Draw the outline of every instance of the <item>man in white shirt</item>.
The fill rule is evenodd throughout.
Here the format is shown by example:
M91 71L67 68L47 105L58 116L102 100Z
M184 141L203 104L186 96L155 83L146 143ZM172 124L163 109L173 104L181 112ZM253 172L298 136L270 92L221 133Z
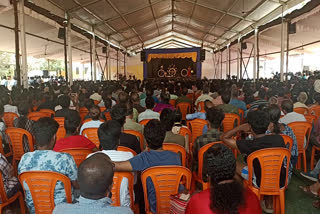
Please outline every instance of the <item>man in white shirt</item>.
M305 105L306 100L307 102L308 96L306 92L300 92L299 96L297 97L297 101L298 102L294 103L294 108L301 107L307 108L309 107Z
M15 113L19 116L18 110L17 106L14 106L10 104L10 97L8 96L3 96L1 99L1 100L4 105L4 112L11 112Z
M283 100L281 105L282 109L282 110L285 115L284 117L280 118L279 123L283 123L287 125L288 124L292 122L305 121L306 121L304 115L297 113L293 111L293 105L292 101L288 100Z
M99 89L96 85L94 88L94 92L90 97L90 99L100 102L102 100L102 96L98 93Z
M154 108L155 103L153 97L149 96L148 96L145 101L146 105L146 107L147 109L143 112L139 114L138 118L138 122L141 122L142 120L149 119L155 119L160 120L160 114L158 112L154 112L152 109Z
M98 130L98 134L100 142L100 144L103 150L101 152L109 156L112 161L126 161L135 156L130 152L117 151L117 148L119 144L120 140L120 136L122 127L120 123L114 120L110 120L100 126ZM130 195L128 189L128 181L125 177L121 182L120 189L120 200L121 206L130 207L131 202L130 199ZM89 157L95 153L88 155L88 157Z
M92 120L89 121L84 123L81 127L80 131L80 135L82 135L83 130L87 128L99 128L99 126L104 122L100 120L100 116L101 112L99 107L96 105L94 105L90 108L89 113Z

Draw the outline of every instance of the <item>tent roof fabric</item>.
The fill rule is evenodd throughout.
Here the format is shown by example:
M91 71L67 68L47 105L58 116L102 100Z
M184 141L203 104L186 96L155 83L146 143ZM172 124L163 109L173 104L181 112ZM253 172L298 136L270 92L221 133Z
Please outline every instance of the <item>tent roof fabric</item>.
M172 39L177 38L188 40L190 45L195 46L202 46L210 48L219 47L225 45L235 37L241 36L243 31L251 26L255 26L262 19L267 15L280 8L282 4L290 3L290 1L301 2L296 0L209 0L67 0L46 0L60 9L68 12L72 19L76 19L94 27L95 31L101 32L108 38L119 44L127 50L135 51L145 47L168 37ZM181 42L176 41L176 46Z

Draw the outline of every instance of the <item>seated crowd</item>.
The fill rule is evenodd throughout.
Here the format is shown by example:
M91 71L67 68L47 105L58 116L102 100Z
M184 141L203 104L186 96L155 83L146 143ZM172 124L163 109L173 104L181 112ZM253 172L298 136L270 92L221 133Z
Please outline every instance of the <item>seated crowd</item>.
M224 213L272 213L277 210L272 195L257 196L260 187L264 185L263 176L265 168L262 162L256 158L251 161L251 157L261 151L268 155L270 151L288 151L279 164L279 179L275 183L279 190L287 188L294 175L294 168L301 169L300 153L304 154L302 176L316 183L310 186L301 186L301 191L317 196L320 192L320 160L314 163L314 152L307 152L313 148L320 150L320 88L314 76L308 80L293 78L285 84L276 79L259 81L254 84L250 81L222 80L132 80L93 82L75 82L71 87L57 83L34 85L28 89L13 87L12 92L0 87L0 136L2 141L0 147L0 169L3 183L1 187L8 199L20 192L24 193L24 199L30 213L36 213L40 206L35 201L36 194L28 183L21 178L31 172L53 172L63 174L71 184L71 202L66 195L66 184L59 180L55 185L53 213L142 213L147 209L153 213L160 213L160 201L156 193L162 184L160 180L151 176L144 180L144 173L154 169L162 170L174 166L179 167L173 173L178 173L179 169L185 169L189 174L179 180L172 194L186 195L191 192L188 204L183 208L185 213L219 214ZM295 131L300 123L305 127L312 127L306 136ZM25 134L16 143L11 133L19 134L21 130L31 134L31 139ZM48 112L51 114L34 119L28 116L34 112ZM306 160L311 158L311 171L306 171ZM116 181L122 172L127 172L127 177ZM313 202L314 207L320 209L320 200ZM85 152L83 157L79 158L79 152ZM115 207L115 198L120 202ZM114 188L119 188L119 194L115 192ZM284 205L280 201L281 212ZM165 201L173 200L168 196ZM7 201L1 198L1 202ZM78 151L78 156L74 155Z

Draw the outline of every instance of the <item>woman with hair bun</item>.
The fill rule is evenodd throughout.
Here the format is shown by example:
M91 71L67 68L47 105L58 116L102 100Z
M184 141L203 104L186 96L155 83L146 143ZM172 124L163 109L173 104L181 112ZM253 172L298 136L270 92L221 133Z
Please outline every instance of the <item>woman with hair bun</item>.
M211 188L194 195L190 200L188 204L186 214L193 214L197 213L206 214L250 214L254 213L257 214L262 213L260 203L256 195L249 189L245 189L240 182L234 179L236 168L236 161L232 152L229 148L224 145L219 143L212 146L207 152L207 167L210 178Z

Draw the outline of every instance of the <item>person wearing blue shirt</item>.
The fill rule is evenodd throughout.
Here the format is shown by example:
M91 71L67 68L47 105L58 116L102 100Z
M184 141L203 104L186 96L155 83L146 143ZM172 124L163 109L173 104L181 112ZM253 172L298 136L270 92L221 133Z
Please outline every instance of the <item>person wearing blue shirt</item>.
M247 109L245 102L242 101L238 99L238 89L234 88L233 88L231 92L231 96L232 96L230 101L229 104L231 104L238 107L238 108L243 110L244 112L244 116L246 119ZM239 118L242 119L243 119L243 118ZM241 117L241 115L239 116Z
M166 134L166 131L159 121L154 119L148 122L144 129L144 133L145 137L149 150L150 151L143 152L134 157L127 161L119 162L115 162L115 167L116 171L143 171L151 167L160 166L173 165L177 165L181 166L181 160L178 154L170 151L166 151L162 149L162 145ZM156 213L156 198L154 186L150 178L147 178L147 186L148 198L150 206L151 212Z
M187 114L186 117L187 120L200 119L206 120L206 113L202 112L196 112L192 114ZM213 103L209 100L206 100L205 103L205 110L209 109L210 108L214 107ZM208 129L208 127L206 124L203 128L203 132L202 132L203 134L207 133Z
M96 153L85 160L80 164L78 172L78 181L81 195L78 202L74 204L63 203L56 206L52 214L101 214L105 213L120 214L134 214L129 207L115 207L111 205L112 202L110 198L105 196L110 194L112 187L114 172L114 166L108 155L101 153Z

